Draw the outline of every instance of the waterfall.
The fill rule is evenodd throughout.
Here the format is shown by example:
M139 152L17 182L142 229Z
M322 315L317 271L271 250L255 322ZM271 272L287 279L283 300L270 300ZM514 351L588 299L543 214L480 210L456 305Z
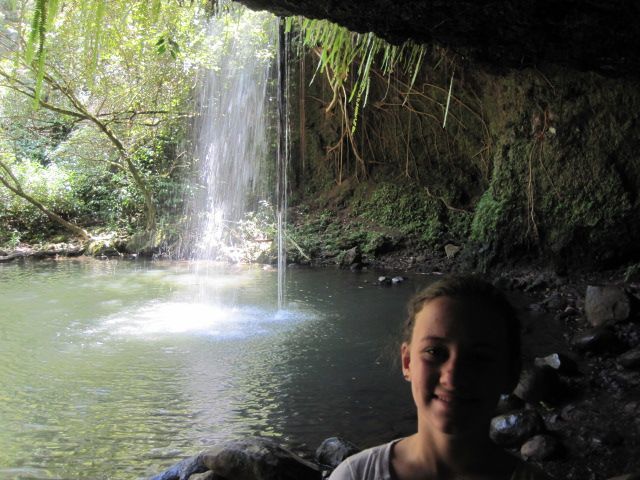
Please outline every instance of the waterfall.
M208 31L208 49L212 64L203 72L199 81L196 105L197 116L193 126L193 153L196 169L192 195L188 211L190 227L181 247L181 255L198 260L213 260L238 261L239 252L235 229L248 210L255 210L260 201L266 201L268 195L264 186L267 160L270 153L269 135L270 131L269 122L271 103L268 95L276 44L275 16L261 12L255 12L236 6L223 4L218 7L219 13L210 20Z
M212 65L203 72L199 81L196 103L197 118L193 126L193 157L197 167L187 213L190 225L179 250L180 256L198 260L240 261L244 253L238 232L248 212L255 211L260 203L268 205L269 192L274 191L273 176L275 172L275 211L277 228L278 286L278 309L284 308L286 301L286 248L287 173L290 153L290 138L288 97L289 81L288 57L289 53L288 36L285 32L284 21L264 12L253 12L225 0L218 3L218 14L211 19L208 32ZM266 167L275 155L275 171ZM265 184L271 179L270 188Z
M289 39L285 29L284 20L280 18L278 32L278 56L277 60L278 68L278 138L277 161L277 186L276 190L277 204L277 224L278 280L278 308L282 309L286 302L286 221L287 199L287 175L290 151L289 153L290 140L288 99L289 79L288 59L289 49Z

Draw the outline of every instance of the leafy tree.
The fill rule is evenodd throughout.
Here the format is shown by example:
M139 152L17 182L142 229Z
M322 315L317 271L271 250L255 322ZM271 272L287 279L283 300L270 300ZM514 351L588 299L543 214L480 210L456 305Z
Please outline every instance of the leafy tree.
M165 174L176 166L149 162L145 150L188 115L188 104L195 74L203 60L206 10L194 1L188 4L114 0L107 3L103 0L55 2L37 0L31 27L27 25L29 2L14 2L13 9L6 9L0 47L0 82L5 91L3 118L29 117L50 118L53 114L58 125L65 125L56 145L49 145L47 156L40 155L40 161L57 161L56 156L66 149L67 157L71 146L81 136L85 138L82 153L74 155L76 166L102 165L102 170L120 178L125 174L142 198L144 206L144 227L149 233L156 229L156 200L152 184L154 176ZM29 193L8 180L4 186L29 201ZM18 163L38 154L18 149L16 159ZM4 124L4 130L15 139L17 130L12 122ZM5 180L12 179L9 165L4 162ZM16 101L19 96L29 99L36 111L24 102Z

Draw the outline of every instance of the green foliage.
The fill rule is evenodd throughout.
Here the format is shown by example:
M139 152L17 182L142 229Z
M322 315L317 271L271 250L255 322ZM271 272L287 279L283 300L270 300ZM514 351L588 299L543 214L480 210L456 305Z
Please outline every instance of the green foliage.
M442 209L435 200L428 195L425 191L415 184L403 184L381 183L371 192L367 195L359 195L353 203L353 213L382 226L396 230L403 234L417 237L420 241L426 244L432 244L438 241L443 233L443 227L441 219Z
M371 32L364 34L353 32L327 20L309 19L302 17L288 17L287 22L287 30L298 28L301 33L300 38L303 46L310 49L320 48L318 70L328 73L334 93L347 88L351 79L351 74L355 72L355 77L348 96L348 101L354 103L354 113L352 123L352 131L356 128L360 109L366 105L370 87L370 77L374 65L378 67L383 75L387 75L399 68L412 74L412 86L426 53L426 46L409 41L400 46L390 44Z
M69 1L58 12L56 0L35 2L30 29L18 12L13 11L5 27L15 32L30 32L32 41L14 41L12 49L0 51L0 72L6 88L0 88L2 118L0 127L8 141L3 149L14 157L13 167L18 173L41 166L42 172L34 173L34 181L24 181L23 191L64 217L94 228L104 227L130 233L149 226L149 205L161 213L153 216L164 225L171 224L165 217L175 215L183 195L183 183L189 160L176 147L184 138L185 119L189 114L194 76L202 64L210 61L202 52L206 37L206 9L198 2L148 5L146 1L103 0ZM27 202L15 198L0 184L1 194L11 199L3 213L24 239L47 232L50 220ZM65 173L74 208L68 208L56 192L42 193L35 179L51 177L54 170ZM32 99L42 105L36 113L32 109ZM46 68L40 68L37 63L46 61Z
M482 196L478 202L471 226L471 240L481 242L494 238L496 232L499 231L501 221L504 221L504 201L495 200L490 188Z
M64 217L72 217L80 214L82 209L82 203L78 196L72 172L54 163L45 166L35 160L26 160L18 163L7 147L6 142L0 146L3 163L10 167L13 174L25 190L29 191L31 196ZM60 230L58 226L52 224L48 217L30 203L2 187L0 191L0 244L8 244L13 247L19 241L40 241Z

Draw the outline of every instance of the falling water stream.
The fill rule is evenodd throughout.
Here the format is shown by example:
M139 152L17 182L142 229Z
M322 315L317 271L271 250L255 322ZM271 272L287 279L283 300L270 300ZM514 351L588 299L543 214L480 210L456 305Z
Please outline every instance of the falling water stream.
M288 104L289 92L289 74L288 63L289 43L288 35L285 31L284 19L279 21L278 36L278 141L277 166L277 186L276 190L277 202L277 229L278 233L277 240L278 268L278 307L282 310L286 301L286 220L287 202L287 173L290 153L289 108Z
M254 210L260 201L269 200L265 183L268 157L271 153L269 144L271 112L275 107L269 96L269 83L273 75L273 64L276 45L275 31L276 19L272 15L248 11L223 2L217 8L226 14L212 17L208 29L212 65L201 73L196 106L197 116L193 129L193 153L197 170L194 175L195 193L189 208L191 224L183 249L187 257L197 260L238 260L238 242L234 235L237 226L248 210Z
M275 222L277 226L278 306L281 310L285 305L286 265L285 241L287 198L287 175L290 139L288 105L288 36L284 30L284 22L269 14L252 12L221 0L218 4L218 11L225 14L213 17L210 22L208 36L213 45L212 54L213 64L202 73L197 100L197 118L193 130L193 153L197 167L193 181L196 186L195 193L188 207L191 226L180 255L197 260L219 260L237 262L242 261L245 254L239 228L248 212L256 210L259 205L270 205L270 192L275 191ZM270 173L269 163L275 164L275 185Z

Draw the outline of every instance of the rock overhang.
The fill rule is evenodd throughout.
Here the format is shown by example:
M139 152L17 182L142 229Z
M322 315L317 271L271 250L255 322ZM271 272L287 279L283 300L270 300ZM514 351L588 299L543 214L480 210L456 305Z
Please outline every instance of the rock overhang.
M452 0L352 0L348 1L320 0L236 0L252 9L268 10L279 16L299 15L330 20L355 31L364 32L372 31L389 42L397 44L409 39L422 43L436 43L468 57L498 68L518 68L554 64L584 71L595 71L608 76L640 77L640 2L633 0L530 0L488 1Z

